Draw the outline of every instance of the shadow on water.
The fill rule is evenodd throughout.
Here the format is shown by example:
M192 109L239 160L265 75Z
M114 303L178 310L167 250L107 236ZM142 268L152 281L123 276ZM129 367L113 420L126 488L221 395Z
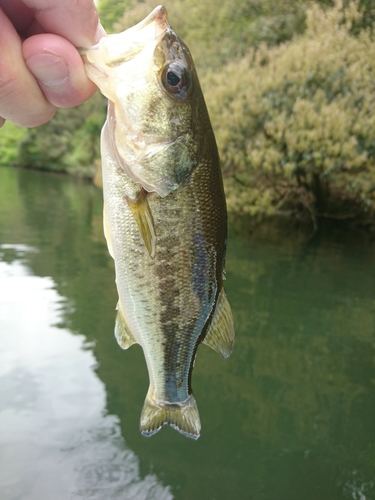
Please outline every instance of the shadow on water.
M97 467L107 466L101 478L101 485L110 484L109 478L120 462L104 449L119 446L122 453L130 454L137 468L135 476L138 482L150 477L160 490L150 490L148 498L205 499L298 500L375 499L375 295L374 291L375 271L374 245L340 232L319 233L306 243L290 234L280 242L231 235L228 249L226 289L234 311L237 338L233 356L225 362L204 345L199 348L193 376L193 385L202 420L202 437L195 443L167 428L148 440L138 433L139 418L148 383L142 351L137 345L124 353L113 338L114 310L117 299L114 282L114 270L102 235L101 194L96 188L72 179L46 174L0 169L0 263L6 267L20 261L20 245L28 245L38 251L24 251L21 264L33 278L47 280L50 291L59 304L59 329L52 325L46 339L58 331L74 346L76 362L61 366L60 377L72 377L78 365L87 363L86 377L99 387L97 397L88 382L81 383L76 415L102 407L101 424L92 426L92 440L96 442ZM57 422L61 429L61 442L83 454L85 445L71 430L71 420L64 414ZM42 457L54 436L48 434L40 444L33 466L36 472L46 467ZM74 399L74 385L69 385L64 395L52 383L44 390L55 400ZM8 453L15 453L26 439L25 434L14 431L14 438L7 440ZM31 364L27 376L32 386L33 373L49 374ZM99 430L106 418L114 432L110 437ZM66 475L74 491L74 459ZM110 498L130 498L124 492L112 490ZM23 339L23 333L1 330L0 336L19 335ZM37 360L39 349L34 346L31 359ZM92 498L80 488L82 498ZM25 356L30 350L19 347ZM40 302L35 295L34 308ZM51 456L51 460L60 460L60 456Z

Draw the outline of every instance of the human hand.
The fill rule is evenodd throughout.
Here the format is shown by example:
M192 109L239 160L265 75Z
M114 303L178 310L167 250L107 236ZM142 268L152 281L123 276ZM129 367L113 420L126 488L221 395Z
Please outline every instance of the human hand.
M105 33L99 22L97 11L93 0L0 0L0 128L6 119L18 125L28 127L38 126L48 121L54 116L57 107L66 108L80 104L92 96L96 89L95 85L87 78L81 57L75 47L86 47L98 42Z

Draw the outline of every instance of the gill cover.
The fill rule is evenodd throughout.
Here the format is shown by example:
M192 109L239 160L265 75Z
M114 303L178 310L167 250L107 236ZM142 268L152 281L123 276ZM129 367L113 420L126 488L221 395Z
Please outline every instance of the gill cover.
M156 193L162 197L166 197L184 185L199 160L194 127L195 110L194 105L194 87L197 83L194 67L189 51L170 26L165 8L160 5L139 24L121 33L102 38L99 43L89 48L80 50L89 76L109 100L108 116L102 135L103 161L110 161L124 176L124 200L129 205L149 255L155 257L157 236L151 211L148 202L148 193Z
M132 181L141 185L146 192L155 192L164 197L178 189L187 178L197 163L197 147L194 138L194 101L190 100L196 80L191 56L187 48L170 26L165 8L159 5L144 21L121 33L102 38L99 43L89 48L80 50L84 60L87 73L105 96L114 103L114 124L113 137L119 167Z

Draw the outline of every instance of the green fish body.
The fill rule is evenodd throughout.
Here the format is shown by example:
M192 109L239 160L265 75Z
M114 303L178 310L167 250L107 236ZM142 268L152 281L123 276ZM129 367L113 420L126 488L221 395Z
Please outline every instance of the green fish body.
M122 33L104 38L96 45L82 51L89 76L109 100L108 117L102 132L102 168L104 203L104 228L109 250L115 262L116 281L119 297L115 334L121 347L125 349L138 342L143 348L149 374L150 384L141 417L141 433L149 437L167 423L187 436L198 439L201 427L198 410L191 388L191 377L198 344L206 343L226 358L231 354L234 340L233 317L223 286L227 228L227 214L217 147L204 100L190 53L169 24L166 9L158 6L144 21Z

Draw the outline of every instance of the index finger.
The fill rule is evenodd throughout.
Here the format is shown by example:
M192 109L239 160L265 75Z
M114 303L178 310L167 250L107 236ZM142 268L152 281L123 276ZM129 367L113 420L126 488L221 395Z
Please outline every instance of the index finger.
M2 53L0 59L0 108L2 117L22 126L34 126L45 122L52 118L55 112L55 108L44 97L42 92L35 79L27 68L22 56L22 48L21 41L11 22L0 8L0 45Z
M59 35L65 38L77 47L83 47L92 45L98 41L96 38L99 33L99 19L94 0L23 0L25 5L33 10L36 21L46 33L51 33Z

